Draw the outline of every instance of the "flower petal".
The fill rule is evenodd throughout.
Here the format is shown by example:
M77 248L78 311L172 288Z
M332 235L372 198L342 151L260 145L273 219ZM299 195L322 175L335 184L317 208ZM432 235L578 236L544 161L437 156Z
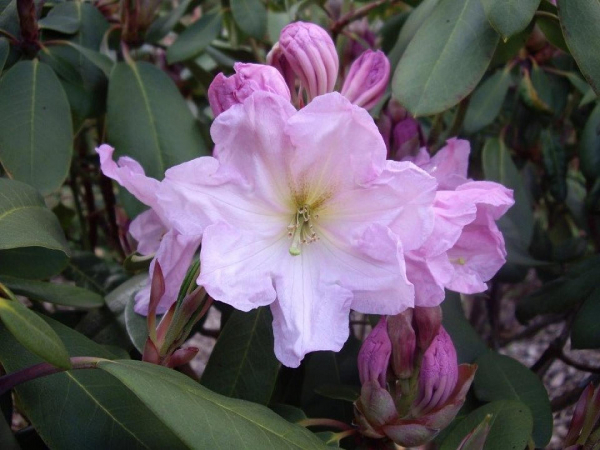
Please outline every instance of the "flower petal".
M450 281L453 270L452 265L448 262L445 253L439 257L435 257L432 262L438 263L438 259L446 260L446 271L442 270L438 273L443 276L439 279L437 278L438 272L434 275L428 261L416 252L411 252L406 255L406 267L408 280L415 286L415 306L424 307L429 307L436 306L442 303L445 297L444 287L444 283Z
M163 235L168 231L160 218L152 208L138 215L131 223L129 227L129 232L133 238L137 241L137 252L145 256L154 254L158 251Z
M447 141L447 145L441 149L427 162L421 160L419 166L437 179L439 184L439 189L452 190L467 181L467 174L470 149L470 141L453 138Z

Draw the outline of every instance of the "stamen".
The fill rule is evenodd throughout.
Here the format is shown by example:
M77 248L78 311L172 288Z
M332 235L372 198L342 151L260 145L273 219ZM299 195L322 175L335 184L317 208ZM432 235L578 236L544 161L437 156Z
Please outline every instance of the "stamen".
M319 239L315 231L314 226L311 221L311 217L310 208L306 205L305 205L298 209L294 218L287 227L288 233L288 237L292 238L292 243L289 249L290 254L293 256L297 256L301 254L301 245L305 244L309 244L318 240ZM319 217L316 214L314 218Z

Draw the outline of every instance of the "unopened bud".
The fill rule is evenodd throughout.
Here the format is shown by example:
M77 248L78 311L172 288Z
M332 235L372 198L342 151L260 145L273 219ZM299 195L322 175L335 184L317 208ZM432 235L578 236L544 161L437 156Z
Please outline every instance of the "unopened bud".
M414 118L409 115L406 118L395 124L392 132L390 148L390 157L395 160L399 161L407 157L414 156L422 146L424 142L419 122Z
M358 366L361 384L364 384L369 381L378 381L381 387L385 389L387 370L391 353L392 345L387 332L387 325L385 316L382 316L377 324L365 340L362 345L358 355Z
M428 349L431 343L438 333L440 329L442 320L442 311L440 306L433 307L415 307L414 312L414 321L416 329L417 339L417 344L420 349L424 351Z
M295 85L295 75L294 71L287 60L278 42L277 41L267 55L266 60L267 64L275 68L282 75L291 94L293 103L296 101L297 91Z
M169 359L167 366L171 368L179 367L188 363L198 354L200 348L194 347L187 347L185 348L181 348L175 351Z
M439 327L439 331L424 354L420 370L419 379L419 394L415 406L412 410L413 414L425 414L438 406L443 405L453 392L456 386L458 379L458 367L456 351L454 346L450 337L443 327Z
M25 44L31 45L37 42L39 35L39 30L37 22L36 6L34 0L17 0L17 11L20 24L21 36Z
M331 38L324 29L315 24L303 22L294 22L283 28L280 35L279 46L286 60L300 81L302 88L306 90L309 101L317 96L333 91L338 75L339 61L335 46Z
M366 50L359 58L354 61L342 88L341 93L353 103L366 109L370 109L377 104L385 92L390 76L390 65L389 61L383 52L379 51Z
M234 68L236 74L226 78L221 72L217 75L209 87L208 92L209 103L215 117L236 104L241 103L253 93L257 91L264 91L273 93L285 97L289 102L290 98L290 92L286 83L279 71L270 66L257 64L235 63Z
M409 379L414 369L414 358L416 346L416 335L412 326L413 310L408 308L406 311L397 315L388 317L387 321L388 327L388 334L392 344L392 369L397 378L402 379Z

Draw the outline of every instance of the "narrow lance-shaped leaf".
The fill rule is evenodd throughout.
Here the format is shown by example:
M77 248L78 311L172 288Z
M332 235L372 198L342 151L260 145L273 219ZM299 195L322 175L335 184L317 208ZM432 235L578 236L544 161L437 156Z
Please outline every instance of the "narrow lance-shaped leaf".
M50 10L46 16L38 22L40 28L54 31L66 34L71 34L75 33L79 30L81 23L76 4L72 2L67 2L63 3L59 3Z
M222 23L222 15L220 11L205 14L197 21L192 24L182 32L173 44L167 49L167 59L170 64L194 58L200 54L218 35L221 29Z
M499 39L498 35L491 27L486 19L480 0L442 0L422 25L408 46L396 69L392 83L393 95L412 113L419 116L439 113L457 104L475 88L489 64Z
M49 194L61 186L67 175L70 165L72 153L72 127L70 110L66 95L58 79L50 67L37 61L20 61L8 71L0 80L0 150L0 162L11 177L28 183L40 190L41 194Z
M492 123L499 113L511 83L511 75L509 67L498 71L483 82L476 90L471 98L464 122L464 128L467 133L474 133Z
M500 33L505 40L526 28L532 19L536 10L540 4L540 0L481 0L485 13L493 28Z

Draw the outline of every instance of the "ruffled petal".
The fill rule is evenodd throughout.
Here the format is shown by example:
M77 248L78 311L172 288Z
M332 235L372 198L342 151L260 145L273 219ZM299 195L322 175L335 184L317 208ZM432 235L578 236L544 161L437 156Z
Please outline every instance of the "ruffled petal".
M448 262L445 254L434 258L429 262L423 257L419 256L417 252L411 252L406 255L406 262L407 278L415 286L415 306L424 307L429 307L436 306L442 303L445 297L444 284L451 280L453 269L452 265ZM441 270L435 270L435 275L430 265L432 265L437 269L442 264Z
M129 227L129 232L133 238L137 241L137 252L143 255L152 255L158 251L162 239L167 230L161 219L154 210L151 209L138 215L131 223Z
M438 151L430 160L426 162L421 158L419 165L421 167L437 179L439 184L439 189L452 190L467 181L467 175L470 150L470 141L453 138L447 141L447 145Z

